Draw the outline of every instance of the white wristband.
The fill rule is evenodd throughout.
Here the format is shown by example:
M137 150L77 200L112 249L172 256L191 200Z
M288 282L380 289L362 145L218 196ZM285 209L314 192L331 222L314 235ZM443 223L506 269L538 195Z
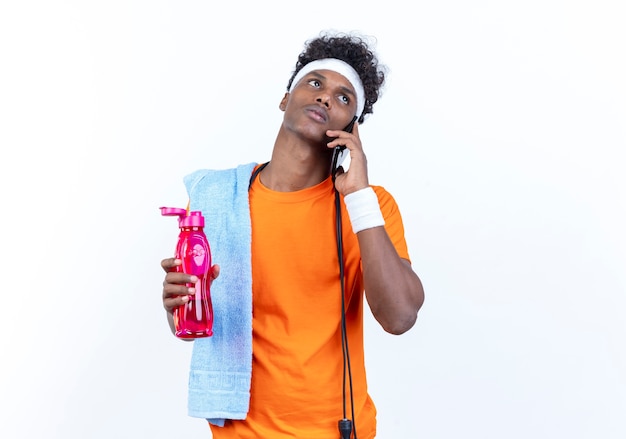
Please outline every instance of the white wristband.
M378 199L372 187L368 187L349 194L344 197L344 201L351 221L353 231L355 234L363 230L380 226L384 226L385 222L379 206Z

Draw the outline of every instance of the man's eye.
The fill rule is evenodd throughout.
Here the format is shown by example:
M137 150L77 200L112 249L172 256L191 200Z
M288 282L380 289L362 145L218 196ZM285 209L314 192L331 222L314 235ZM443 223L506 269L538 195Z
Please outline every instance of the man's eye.
M319 81L315 79L310 79L308 83L312 86L318 88L319 88L321 84L320 83Z
M345 104L349 104L350 102L350 101L349 97L348 97L344 95L340 96L341 101Z

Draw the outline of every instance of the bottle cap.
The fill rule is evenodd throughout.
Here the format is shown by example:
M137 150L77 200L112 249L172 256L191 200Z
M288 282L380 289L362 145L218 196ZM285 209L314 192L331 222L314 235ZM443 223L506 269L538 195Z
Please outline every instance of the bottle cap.
M187 209L168 207L161 207L160 209L163 216L179 216L179 227L204 227L204 218L201 211L195 211L187 212Z

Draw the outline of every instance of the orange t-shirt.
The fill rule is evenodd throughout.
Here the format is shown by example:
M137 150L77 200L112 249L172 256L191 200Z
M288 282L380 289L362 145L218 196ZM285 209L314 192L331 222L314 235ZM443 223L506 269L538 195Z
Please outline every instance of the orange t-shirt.
M263 186L257 177L250 190L250 206L252 223L253 355L250 409L244 421L227 421L224 427L211 426L213 437L217 439L297 438L302 439L337 438L339 433L337 423L343 416L342 388L343 368L341 337L341 296L335 228L334 188L330 178L313 187L293 192L275 192ZM360 439L372 439L376 431L376 409L367 391L363 339L363 286L358 242L342 201L342 212L348 344L351 368L356 430ZM400 256L409 259L400 215L394 200L382 187L374 187L386 222L385 227ZM347 413L351 419L350 403L348 398Z

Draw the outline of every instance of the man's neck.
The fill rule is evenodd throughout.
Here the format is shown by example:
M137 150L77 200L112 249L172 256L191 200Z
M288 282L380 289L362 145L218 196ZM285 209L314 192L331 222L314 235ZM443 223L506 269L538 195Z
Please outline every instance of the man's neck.
M300 139L289 138L279 134L275 143L270 162L260 175L260 180L263 185L274 191L287 192L301 190L319 184L329 176L330 160L332 151L325 152L320 145L311 145L304 142Z

